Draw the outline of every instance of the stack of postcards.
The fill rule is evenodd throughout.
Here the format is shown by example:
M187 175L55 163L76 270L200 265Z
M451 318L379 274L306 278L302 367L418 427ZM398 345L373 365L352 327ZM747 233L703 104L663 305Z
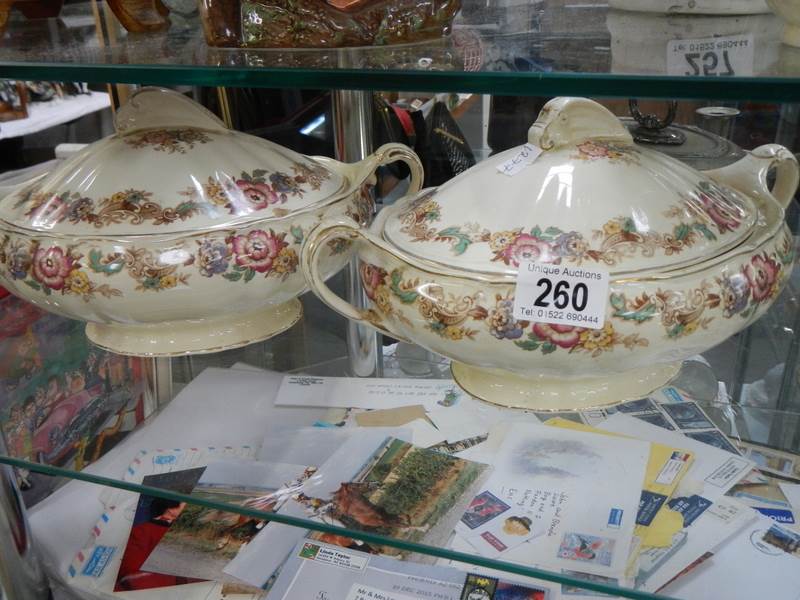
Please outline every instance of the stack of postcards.
M749 444L731 443L699 405L674 388L610 409L553 415L505 410L479 402L446 380L344 379L277 375L238 368L209 369L181 392L160 420L190 415L211 389L233 391L245 381L271 381L273 393L253 399L238 419L259 419L261 442L244 445L209 444L200 432L195 443L174 448L169 437L143 434L117 452L131 452L134 443L155 442L128 454L124 480L190 495L197 504L120 491L102 493L103 510L89 539L64 567L66 582L101 597L205 599L270 597L276 600L486 600L598 598L613 585L689 600L715 598L749 600L766 591L770 600L797 600L800 596L800 535L795 515L800 509L800 468L786 455ZM535 579L486 568L491 559L541 570ZM315 523L314 530L265 519L265 512ZM208 427L236 427L235 417ZM240 515L223 509L232 505L249 509ZM439 549L437 557L421 552L422 546ZM558 583L567 576L574 584Z

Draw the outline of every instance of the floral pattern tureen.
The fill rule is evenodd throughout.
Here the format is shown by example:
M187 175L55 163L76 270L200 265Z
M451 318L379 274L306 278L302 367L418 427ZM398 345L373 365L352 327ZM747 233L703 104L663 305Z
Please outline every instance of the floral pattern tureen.
M180 93L148 87L135 94L116 114L117 133L89 146L54 171L4 194L0 204L0 280L14 293L47 310L88 322L87 333L96 344L124 354L161 355L215 351L265 339L291 326L302 314L296 297L307 288L298 267L299 252L307 234L322 218L340 218L364 226L371 220L373 171L380 164L402 159L411 166L414 187L418 190L422 171L416 156L402 145L386 145L361 163L346 165L329 159L306 157L259 138L229 130L215 116ZM326 276L338 270L348 259L348 244L334 241L327 247L321 269Z
M676 375L681 360L706 350L755 321L770 306L785 283L794 262L793 239L782 218L798 184L798 162L788 150L778 145L762 146L726 168L702 173L662 154L635 145L625 127L606 108L585 98L559 98L548 103L529 132L529 143L539 155L511 177L497 168L520 156L520 147L493 157L436 189L425 190L383 210L369 230L347 222L326 221L315 230L303 251L300 262L315 293L336 310L354 320L362 320L395 337L409 340L453 359L453 376L467 391L487 400L507 405L552 410L598 406L644 396ZM513 316L517 271L526 261L607 270L610 278L603 326L596 328L521 320ZM363 287L372 305L359 311L331 293L322 280L327 246L356 240ZM767 171L775 167L778 181L770 192L766 183Z

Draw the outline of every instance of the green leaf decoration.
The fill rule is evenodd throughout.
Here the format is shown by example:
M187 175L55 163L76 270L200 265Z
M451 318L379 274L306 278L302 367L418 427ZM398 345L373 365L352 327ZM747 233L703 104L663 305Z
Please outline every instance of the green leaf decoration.
M234 264L233 267L234 270L238 272L243 272L248 269L247 268L237 264Z
M33 289L39 291L41 290L41 285L37 282L33 280L27 279L23 281L25 282L24 283Z
M631 233L636 233L636 227L634 221L630 217L623 219L622 228L624 232Z
M257 272L253 269L247 269L247 270L244 276L244 282L246 283L250 281L255 277L256 273Z
M439 231L436 236L441 239L449 239L456 243L452 244L452 249L456 255L463 254L472 242L468 235L461 231L459 227L449 227Z
M674 338L680 336L684 329L684 325L681 324L677 324L666 332L669 338Z
M241 179L248 182L252 182L252 180L251 176L247 173L243 171L242 172L240 178Z
M175 210L178 215L182 217L186 217L190 216L198 209L198 205L193 201L189 200L181 203L177 205Z
M540 342L534 340L526 340L514 341L515 345L522 349L527 351L531 351L538 350L541 345Z
M391 272L390 278L391 280L390 289L395 296L399 298L402 303L406 304L410 304L416 301L419 295L416 291L410 290L405 290L401 289L400 285L402 281L402 271L396 269Z
M44 285L41 285L41 291L43 291L45 295L51 295L52 291L50 288Z
M112 275L121 271L124 267L124 258L120 256L113 260L107 263L103 263L102 258L102 252L97 249L89 250L88 256L89 260L89 268L94 272L99 273L103 273L107 275Z
M694 223L694 229L700 232L707 240L714 241L717 239L715 234L703 223Z
M627 308L627 303L624 294L611 294L609 298L609 302L614 309L612 316L624 320L633 321L640 323L647 321L653 318L657 311L657 307L653 302L649 302L637 309L633 310Z
M691 230L689 226L684 223L680 223L679 225L675 226L674 231L674 236L677 240L682 241L686 239L689 234Z
M542 232L541 228L537 225L531 230L531 234L532 236L537 238L541 238L542 234Z
M557 347L554 343L548 341L543 344L542 345L541 349L543 354L548 354L552 353L556 351Z
M244 273L238 272L232 272L228 273L224 273L222 276L230 281L238 281L242 278L243 274Z
M298 226L294 225L290 227L290 232L293 238L295 244L301 244L304 238L304 234L302 228Z
M252 176L255 177L264 177L267 173L267 171L263 169L256 169L252 171Z
M565 232L559 228L551 226L547 228L544 232L543 237L548 240L551 240L556 238Z

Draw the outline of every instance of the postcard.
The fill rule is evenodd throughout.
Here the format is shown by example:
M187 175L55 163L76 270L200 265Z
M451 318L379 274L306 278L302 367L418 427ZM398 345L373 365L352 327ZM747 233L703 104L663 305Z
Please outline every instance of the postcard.
M194 583L199 580L143 570L142 566L184 508L186 504L171 500L141 494L136 509L129 537L122 556L113 591L132 591ZM190 469L146 476L142 481L143 485L189 494L200 479L206 467L198 467Z
M754 470L749 476L739 482L728 491L727 495L752 508L762 514L785 526L791 526L797 524L798 520L795 516L795 511L784 493L782 486L772 478L766 478Z
M780 482L779 485L781 490L792 508L795 512L800 513L800 484L795 484Z
M497 577L493 577L482 574L469 573L466 578L460 599L465 600L546 600L549 596L549 590L537 584L512 581Z
M375 434L367 427L361 435L348 439L278 512L286 515L287 511L328 524L424 543L444 545L469 502L476 494L489 470L489 466L420 448L398 439ZM259 550L284 547L294 534L271 522L243 552L226 567L225 572L259 588L273 575L265 564L275 564ZM394 548L362 544L343 536L327 535L327 542L335 538L341 546L355 546L377 553L406 558L408 554ZM432 557L414 557L414 560L431 561ZM326 535L311 534L324 540Z
M698 405L693 402L684 402L682 403L662 404L661 409L668 414L673 421L677 424L680 429L704 429L715 428L715 426L705 415Z
M144 570L184 577L224 581L223 569L255 536L264 526L264 520L188 503L182 510L143 565ZM305 466L230 459L210 463L192 492L195 497L248 507L273 513L293 493L300 489L302 481L307 474Z
M758 514L742 504L726 497L717 501L698 517L691 527L682 530L674 535L671 545L664 547L646 547L639 556L638 570L635 580L635 588L650 592L655 592L666 585L690 565L713 550L744 527L756 520Z
M750 600L767 596L770 600L797 600L800 589L800 560L795 551L800 545L800 539L798 535L782 527L767 517L759 517L716 548L712 556L661 590L666 595L689 600L709 598L709 590L713 590L713 597L729 600Z
M737 440L736 444L742 451L745 457L755 462L759 469L765 472L800 482L800 458L790 453L760 445Z
M623 575L636 521L636 516L650 450L650 443L626 438L531 424L519 425L510 425L494 460L495 470L484 489L500 489L499 500L515 509L545 515L546 532L532 541L510 549L503 556L504 560L541 566L545 568L573 570L611 577L619 577Z

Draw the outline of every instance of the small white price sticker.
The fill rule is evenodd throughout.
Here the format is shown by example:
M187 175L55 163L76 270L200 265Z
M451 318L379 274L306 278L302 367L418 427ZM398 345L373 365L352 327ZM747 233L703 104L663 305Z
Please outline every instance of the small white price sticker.
M521 171L527 166L533 163L542 152L541 148L533 144L525 143L522 147L512 158L498 165L497 170L502 173L509 176L515 175Z
M563 325L570 325L593 329L603 328L608 295L609 277L608 271L576 266L566 266L524 261L519 268L515 292L514 315L516 319Z
M754 39L752 33L728 36L695 39L673 40L667 43L667 75L712 77L717 76L752 76L754 65Z

